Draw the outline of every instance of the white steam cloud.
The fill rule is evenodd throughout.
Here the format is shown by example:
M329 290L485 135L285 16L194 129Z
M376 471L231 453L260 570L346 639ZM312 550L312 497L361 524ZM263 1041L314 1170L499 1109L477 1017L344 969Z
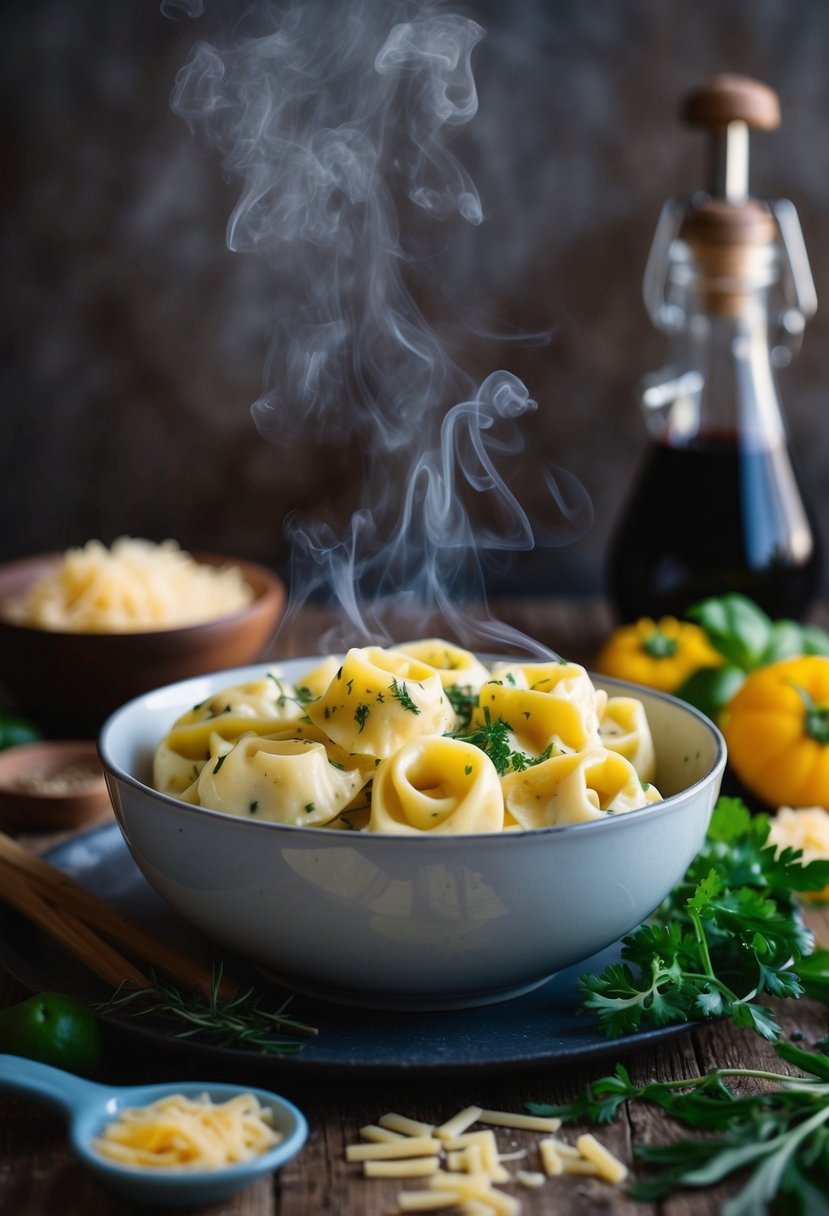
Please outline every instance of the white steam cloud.
M531 459L521 436L519 418L537 407L522 382L508 372L494 372L478 387L454 364L413 298L408 281L417 268L414 216L481 223L484 213L474 184L450 149L451 136L474 117L479 103L470 59L484 32L477 23L433 3L398 0L305 1L283 4L264 2L242 9L220 46L199 42L177 77L172 108L221 153L224 174L242 183L242 193L228 223L229 248L257 253L275 267L286 286L284 314L278 319L253 417L260 432L289 456L292 444L320 435L329 443L361 441L360 500L343 535L319 519L291 517L286 525L292 546L290 619L310 594L336 598L343 610L341 627L324 641L331 646L389 641L422 629L425 614L434 609L448 632L470 647L485 641L529 645L480 610L473 619L461 608L466 599L484 602L481 555L485 550L518 551L570 541L590 524L592 512L587 494L573 477ZM550 502L545 529L533 524L510 487L540 478ZM187 10L196 0L177 0Z

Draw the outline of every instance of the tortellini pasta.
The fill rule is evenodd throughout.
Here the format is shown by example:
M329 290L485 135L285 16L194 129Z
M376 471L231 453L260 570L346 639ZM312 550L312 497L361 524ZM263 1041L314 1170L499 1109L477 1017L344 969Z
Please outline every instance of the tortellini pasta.
M599 727L600 738L603 745L609 749L618 752L633 764L641 780L652 783L656 770L656 754L649 725L643 704L634 697L616 696L608 699Z
M443 688L461 687L476 691L491 678L490 672L480 660L469 651L439 639L432 638L398 644L393 649L437 669Z
M485 752L469 743L446 736L425 736L400 749L380 765L374 776L369 830L404 833L469 833L498 831L503 827L504 802L497 770Z
M279 739L247 734L238 740L215 764L205 764L193 788L199 804L210 809L237 814L241 812L258 819L296 825L310 826L325 823L349 804L368 779L368 772L356 767L348 769L339 764L332 764L324 744L308 738Z
M448 731L454 720L451 705L444 696L440 677L435 669L400 652L371 647L349 650L337 672L322 695L307 705L308 717L342 748L383 759L389 757L405 744L420 736Z
M223 690L194 706L177 720L171 731L156 751L154 763L154 785L164 792L178 794L183 792L199 774L206 760L221 753L223 743L233 743L244 733L266 734L285 723L298 720L304 715L303 696L275 672L269 672L260 679Z
M612 814L629 811L660 799L658 792L651 784L642 782L632 764L617 753L598 747L582 753L564 754L550 758L522 772L512 773L501 779L506 811L524 828L536 828L591 821Z
M607 697L579 664L562 662L485 664L472 653L435 637L389 647L352 648L342 657L328 657L292 685L275 668L260 679L220 691L179 717L158 745L154 760L154 785L163 792L214 811L283 824L411 835L487 833L530 830L591 821L643 807L661 799L653 781L656 765L653 742L643 704L631 697Z

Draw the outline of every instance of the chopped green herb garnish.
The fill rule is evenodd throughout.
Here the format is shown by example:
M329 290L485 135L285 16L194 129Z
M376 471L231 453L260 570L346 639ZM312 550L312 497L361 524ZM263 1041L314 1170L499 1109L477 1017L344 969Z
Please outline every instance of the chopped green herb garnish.
M553 743L549 744L539 756L533 757L510 747L510 738L511 726L501 718L493 723L489 707L483 709L484 717L484 725L468 733L454 733L449 736L472 744L486 753L501 777L511 771L521 771L540 763L549 758L553 749Z
M415 714L420 714L421 710L412 699L409 693L405 682L398 683L393 677L390 687L392 694L405 710Z
M460 730L466 728L471 720L472 714L478 703L478 696L472 689L458 685L453 685L444 689L444 693L459 721L458 725Z
M212 771L215 775L219 771L226 758L227 752L218 758L216 763Z
M354 718L358 725L360 734L363 731L370 709L368 705L362 703L357 706L355 711Z

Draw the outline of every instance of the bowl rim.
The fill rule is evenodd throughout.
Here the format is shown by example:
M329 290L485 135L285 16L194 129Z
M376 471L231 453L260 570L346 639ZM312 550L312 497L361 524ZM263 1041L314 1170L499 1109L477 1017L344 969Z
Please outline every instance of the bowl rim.
M238 623L271 607L278 608L285 602L287 591L285 582L279 574L264 564L251 559L193 549L184 551L199 564L222 567L237 566L254 593L254 597L247 605L231 613L186 625L178 625L166 628L111 631L107 630L82 630L50 629L9 620L0 613L0 628L20 635L72 639L94 638L103 645L114 645L126 639L136 642L160 636L171 638L185 634L193 636L220 626ZM0 564L0 580L16 571L24 572L27 567L58 565L67 552L55 550L16 558ZM0 593L0 604L10 597Z
M256 821L185 802L173 796L154 789L125 770L114 761L108 750L109 737L121 720L150 698L169 696L178 689L208 680L212 683L226 676L254 677L283 664L308 665L309 670L327 657L321 656L293 656L205 674L170 683L131 699L112 713L104 722L98 736L98 751L108 781L122 782L197 820L205 815L218 820L244 824L260 833L272 832L341 845L344 840L367 842L368 849L381 848L392 840L410 842L406 847L458 848L496 839L503 843L498 847L510 847L509 841L534 839L547 835L580 834L587 830L596 833L624 830L624 822L639 822L643 817L664 816L679 813L690 794L723 775L727 758L725 739L716 724L695 707L669 694L624 680L588 673L597 686L624 690L630 695L644 694L649 698L665 702L685 712L707 730L714 744L714 760L705 775L677 793L645 806L597 820L528 829L514 828L500 832L424 834L413 835L285 824L271 821Z

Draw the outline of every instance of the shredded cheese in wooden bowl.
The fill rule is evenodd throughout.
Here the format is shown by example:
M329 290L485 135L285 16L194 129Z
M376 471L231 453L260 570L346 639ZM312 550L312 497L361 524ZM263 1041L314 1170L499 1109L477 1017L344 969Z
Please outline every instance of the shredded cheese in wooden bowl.
M25 592L3 605L4 616L10 623L55 631L86 633L145 632L187 626L232 615L250 605L255 594L236 565L220 567L198 562L172 539L158 544L144 539L120 537L108 548L95 539L81 547L67 550L57 568L36 580Z

